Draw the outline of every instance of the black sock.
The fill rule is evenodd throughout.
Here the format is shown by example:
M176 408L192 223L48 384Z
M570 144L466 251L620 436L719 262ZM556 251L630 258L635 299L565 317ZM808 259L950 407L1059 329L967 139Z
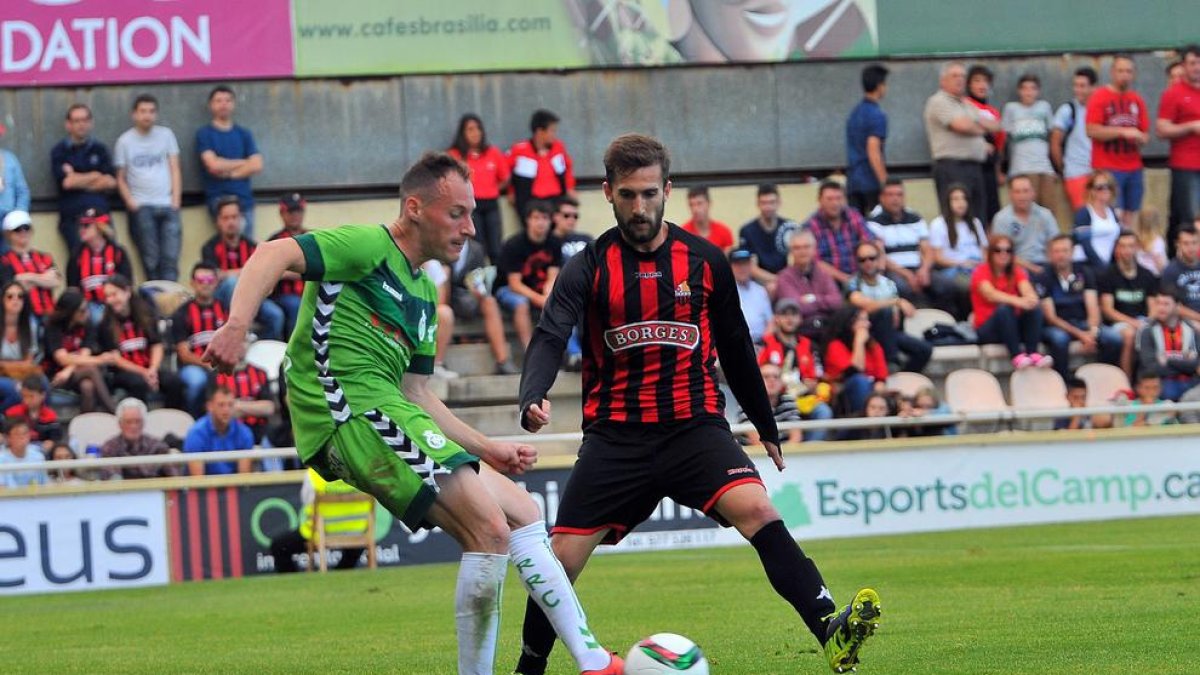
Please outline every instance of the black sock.
M810 630L822 645L826 642L824 617L836 611L836 607L814 562L806 557L781 520L777 520L761 528L750 540L751 545L756 549L769 580L776 592L794 607Z
M515 672L524 675L543 675L550 654L557 638L555 630L543 611L532 598L528 599L522 632L522 653Z

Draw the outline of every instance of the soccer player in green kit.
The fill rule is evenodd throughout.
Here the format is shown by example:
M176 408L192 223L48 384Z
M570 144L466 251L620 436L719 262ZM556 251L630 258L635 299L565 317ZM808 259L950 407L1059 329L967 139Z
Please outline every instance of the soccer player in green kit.
M411 530L438 525L464 548L458 575L455 603L459 674L492 673L503 580L510 559L531 596L542 606L585 675L619 675L624 668L621 659L603 649L591 633L582 608L563 569L551 551L541 514L529 494L500 472L521 474L536 461L536 451L527 444L492 441L457 418L430 390L436 330L436 289L419 267L430 259L452 265L475 230L470 216L475 204L467 167L446 154L426 154L404 174L400 184L401 214L390 225L344 226L262 244L242 271L225 324L213 337L204 358L221 372L234 368L245 352L245 335L259 305L287 271L299 273L307 284L284 366L297 449L303 461L328 480L341 479L376 498Z

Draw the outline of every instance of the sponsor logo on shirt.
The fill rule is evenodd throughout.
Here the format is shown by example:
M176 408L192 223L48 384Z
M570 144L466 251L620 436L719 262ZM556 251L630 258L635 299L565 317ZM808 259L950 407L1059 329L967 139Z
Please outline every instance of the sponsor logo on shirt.
M653 345L671 346L689 350L695 349L699 342L699 331L697 326L686 323L666 321L647 321L628 324L605 331L604 338L607 345L613 353L632 348Z
M661 270L655 270L653 271L639 271L634 274L635 279L644 280L650 280L662 278L663 274Z
M675 294L676 302L681 305L686 304L690 301L692 293L686 279L676 287L674 292Z

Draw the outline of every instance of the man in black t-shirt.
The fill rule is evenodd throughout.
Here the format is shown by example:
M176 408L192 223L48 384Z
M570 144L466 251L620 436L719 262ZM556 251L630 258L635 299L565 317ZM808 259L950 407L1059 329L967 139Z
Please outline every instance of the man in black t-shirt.
M1144 325L1147 314L1147 299L1159 286L1159 281L1150 271L1137 264L1136 256L1139 246L1135 233L1124 231L1118 237L1114 247L1112 264L1101 276L1098 283L1100 298L1101 313L1108 324L1121 331L1123 340L1121 367L1132 379L1134 346L1138 330Z
M514 326L523 347L527 347L532 337L533 328L531 307L540 310L544 307L562 264L561 241L550 235L553 206L544 200L532 200L526 206L524 232L515 235L507 240L502 247L495 284L493 291L501 307L513 316Z

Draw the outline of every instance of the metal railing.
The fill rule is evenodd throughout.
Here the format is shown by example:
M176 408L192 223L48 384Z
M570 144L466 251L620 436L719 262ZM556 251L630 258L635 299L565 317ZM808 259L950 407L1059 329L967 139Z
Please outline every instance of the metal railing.
M1150 405L1112 404L1079 408L1052 408L1037 410L1005 410L982 412L964 412L916 417L867 417L801 421L779 424L780 430L853 430L882 427L897 429L931 426L948 426L966 424L991 424L1011 429L1019 422L1041 421L1076 416L1195 412L1200 411L1200 402L1165 403ZM36 462L0 465L0 473L51 470L87 471L95 469L113 469L130 466L183 465L193 463L235 462L239 460L286 459L297 457L295 448L262 449L191 453L175 452L159 455L106 458L82 458L73 460ZM536 445L548 443L577 442L582 439L582 431L564 433L530 434L495 437L495 440L525 442ZM743 433L755 430L752 424L732 425L733 433Z

